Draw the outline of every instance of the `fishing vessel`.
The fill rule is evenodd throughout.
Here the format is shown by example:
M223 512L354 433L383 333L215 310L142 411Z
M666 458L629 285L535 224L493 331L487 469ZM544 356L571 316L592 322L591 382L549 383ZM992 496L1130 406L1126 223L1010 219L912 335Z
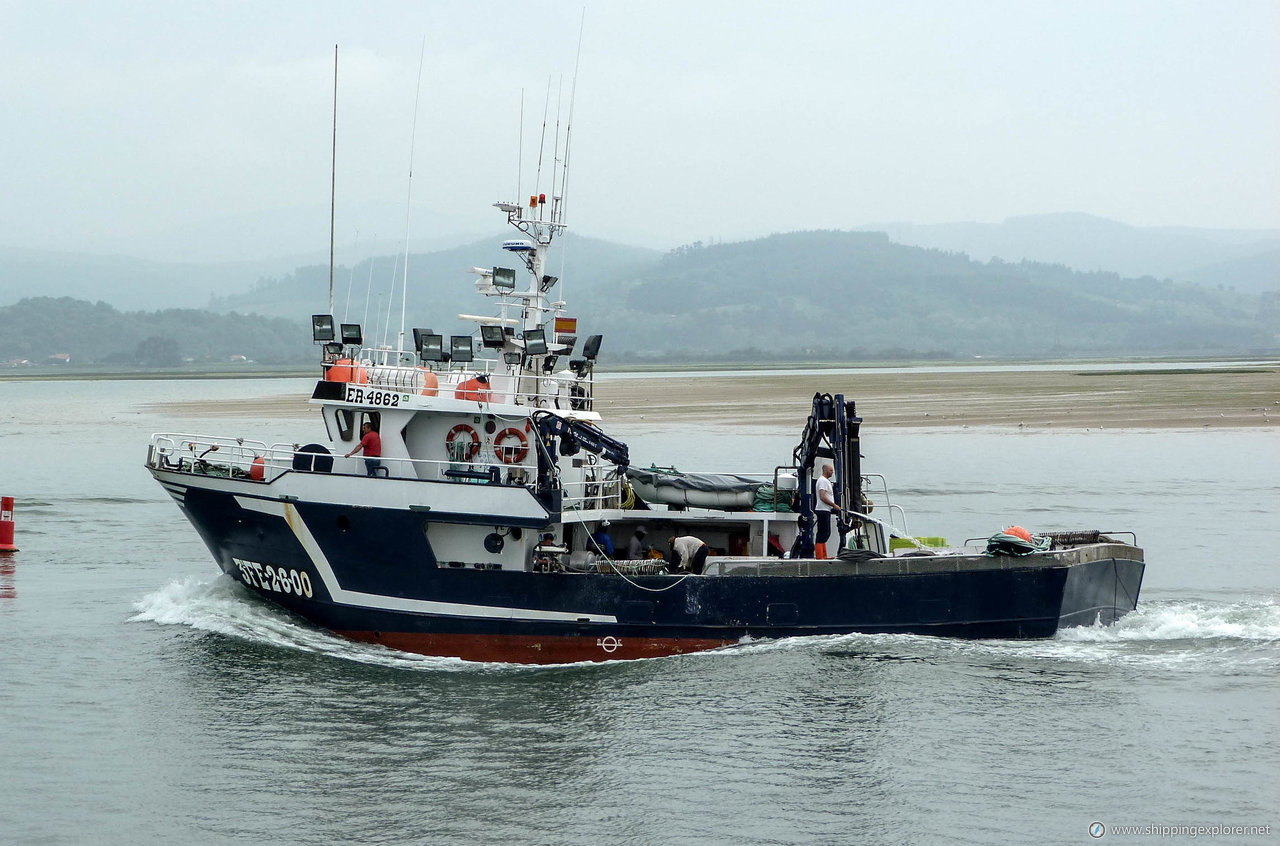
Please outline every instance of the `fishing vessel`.
M627 444L609 434L595 401L595 375L603 337L594 333L579 346L577 327L545 266L548 247L564 227L556 196L534 195L526 203L495 203L520 236L501 245L524 272L502 267L475 269L477 294L488 302L470 334L448 335L417 328L395 350L364 345L362 327L314 314L311 328L322 359L310 402L319 409L324 429L311 445L269 444L240 437L165 432L151 437L145 465L202 537L222 571L263 597L341 636L402 650L479 661L551 663L656 657L726 647L757 639L852 633L907 633L965 638L1044 638L1065 626L1108 624L1136 607L1144 569L1143 553L1131 532L1062 531L947 546L913 538L884 478L863 469L861 419L853 399L841 393L816 393L809 408L797 410L797 446L765 477L679 473L672 468L632 468ZM816 482L829 464L833 495L840 508L827 559L815 541ZM695 537L707 547L694 568L672 562L668 538ZM357 450L365 428L380 433L381 455L371 460Z

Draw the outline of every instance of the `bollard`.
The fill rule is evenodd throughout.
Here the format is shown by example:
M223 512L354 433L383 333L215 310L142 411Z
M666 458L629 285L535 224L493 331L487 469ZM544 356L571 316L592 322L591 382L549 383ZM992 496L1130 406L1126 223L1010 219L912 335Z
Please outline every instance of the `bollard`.
M13 497L0 497L0 552L14 552L19 550L14 544L14 530L13 513L14 501Z

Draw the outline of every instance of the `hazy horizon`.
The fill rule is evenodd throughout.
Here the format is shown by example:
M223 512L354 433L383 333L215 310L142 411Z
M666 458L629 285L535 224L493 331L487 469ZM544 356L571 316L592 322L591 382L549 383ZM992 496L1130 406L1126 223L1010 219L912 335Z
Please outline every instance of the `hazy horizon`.
M990 222L1043 213L1077 212L1134 225L1280 230L1280 3L1140 2L1061 5L991 2L957 5L798 2L784 7L735 3L586 3L508 4L386 3L358 9L337 3L92 5L9 2L0 6L0 96L7 125L0 148L10 168L0 208L0 246L131 255L158 260L232 260L327 252L334 43L339 44L337 243L402 242L407 228L411 243L443 243L502 230L502 217L488 204L533 193L541 118L568 123L580 21L584 32L575 91L568 221L579 234L660 249L700 240L738 240L798 229L850 229L883 222ZM522 184L516 185L522 89L524 106ZM412 130L420 50L424 55L416 133ZM538 190L549 193L550 148ZM412 137L412 205L405 212Z

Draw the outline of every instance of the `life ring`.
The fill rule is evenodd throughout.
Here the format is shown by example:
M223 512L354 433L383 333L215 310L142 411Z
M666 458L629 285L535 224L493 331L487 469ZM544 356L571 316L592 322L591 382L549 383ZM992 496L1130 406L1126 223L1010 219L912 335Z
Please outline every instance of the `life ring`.
M446 449L451 461L471 462L479 452L481 440L475 429L466 424L458 424L451 429L446 437ZM470 441L469 445L458 439L462 436L470 436Z
M505 464L521 464L528 455L528 441L524 433L516 428L508 428L498 433L494 440L494 451L498 459ZM518 442L518 446L510 445L504 445L503 442L513 437Z

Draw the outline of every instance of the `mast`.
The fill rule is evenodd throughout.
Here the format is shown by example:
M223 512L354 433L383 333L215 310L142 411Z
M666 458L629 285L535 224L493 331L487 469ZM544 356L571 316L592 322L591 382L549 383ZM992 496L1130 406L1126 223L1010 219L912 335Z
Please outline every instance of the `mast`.
M333 130L331 160L331 215L329 281L329 304L328 313L332 315L334 308L334 275L336 188L336 151L337 117L338 54L338 45L335 44L334 78L333 93Z
M397 352L404 352L404 346L407 298L409 251L409 240L414 154L416 143L416 128L420 96L421 81L425 56L425 44L426 38L424 34L420 54L419 70L416 88L411 135L409 162L408 185L406 193L406 205L402 294L401 324L398 337ZM392 303L389 301L389 314Z

